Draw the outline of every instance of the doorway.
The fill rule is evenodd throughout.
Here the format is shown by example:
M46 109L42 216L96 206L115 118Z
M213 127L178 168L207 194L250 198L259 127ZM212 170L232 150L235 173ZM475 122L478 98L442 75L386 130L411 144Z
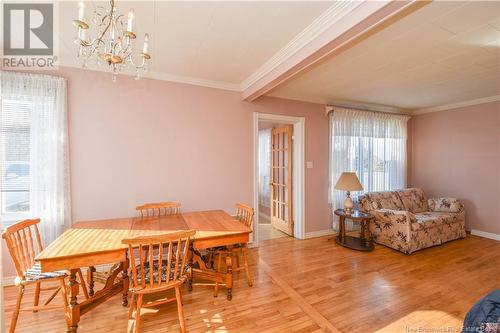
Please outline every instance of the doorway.
M260 241L290 236L298 238L304 238L303 222L304 208L304 172L303 168L304 152L304 131L305 119L301 117L292 117L268 114L254 113L254 205L256 212L254 227L254 240Z

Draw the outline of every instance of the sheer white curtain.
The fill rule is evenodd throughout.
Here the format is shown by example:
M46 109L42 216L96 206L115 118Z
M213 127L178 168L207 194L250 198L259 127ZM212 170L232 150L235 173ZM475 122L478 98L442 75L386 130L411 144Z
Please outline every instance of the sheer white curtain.
M11 112L10 117L14 119L21 108L15 105L22 105L23 109L27 116L25 127L29 132L29 139L17 141L12 140L12 131L3 131L1 135L10 137L4 137L2 141L12 144L8 148L12 151L18 149L26 154L29 164L29 203L25 211L19 213L17 217L15 213L11 217L23 218L27 216L41 219L40 230L44 244L47 245L71 225L69 163L66 94L66 80L63 78L45 75L18 73L1 71L1 85L2 111L6 116L1 119L7 118L7 111ZM3 163L13 163L8 160L8 155L3 155Z
M259 205L266 207L270 207L270 173L271 137L271 129L264 129L259 131Z
M333 209L342 208L345 195L344 191L335 190L334 186L341 173L345 171L355 171L363 187L363 192L380 191L402 188L406 186L406 165L407 123L409 116L349 109L335 106L329 115L330 129L330 201ZM361 192L356 193L353 194L353 201Z

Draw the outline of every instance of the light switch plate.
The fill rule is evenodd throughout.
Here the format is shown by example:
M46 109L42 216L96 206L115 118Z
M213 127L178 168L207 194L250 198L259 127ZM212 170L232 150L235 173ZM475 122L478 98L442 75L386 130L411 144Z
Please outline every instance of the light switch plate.
M308 169L312 169L313 167L313 161L307 161L306 164L306 168Z

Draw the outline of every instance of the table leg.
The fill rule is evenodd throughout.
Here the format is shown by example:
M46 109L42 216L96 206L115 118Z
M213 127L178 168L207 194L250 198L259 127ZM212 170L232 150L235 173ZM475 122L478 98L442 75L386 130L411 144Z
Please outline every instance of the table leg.
M360 221L360 237L363 242L365 242L365 232L366 234L365 228L366 226L364 221Z
M126 255L126 260L122 262L122 280L123 284L122 301L122 305L127 308L128 302L129 280L128 271L129 266L129 262L128 255Z
M366 223L365 234L365 238L367 245L370 245L372 242L370 228L370 222L372 221L367 221Z
M79 285L76 278L77 273L79 269L72 269L70 272L69 281L70 303L67 309L68 333L77 333L78 324L80 320L80 306L77 301L77 297L79 292Z
M89 287L89 295L90 297L94 296L95 293L94 288L94 273L96 272L96 268L94 266L90 266L87 271L87 280Z
M227 300L231 300L232 298L233 277L232 272L232 250L230 249L227 254L225 259L226 263L227 273L226 272L226 277L227 283L226 281L227 293Z
M344 216L340 216L339 219L339 236L341 241L343 242L345 237L345 218Z
M193 290L193 272L192 274L193 263L194 249L192 241L189 245L188 258L188 268L189 266L188 278L187 282L188 286L188 290L191 291Z

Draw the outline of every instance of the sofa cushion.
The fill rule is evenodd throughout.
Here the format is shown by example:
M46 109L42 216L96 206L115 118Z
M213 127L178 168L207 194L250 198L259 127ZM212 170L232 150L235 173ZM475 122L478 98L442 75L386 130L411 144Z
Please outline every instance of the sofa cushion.
M429 211L427 198L423 190L419 188L407 188L409 189L399 190L397 192L403 204L405 209L413 213L418 213L425 212Z
M458 214L447 213L437 212L424 212L415 214L416 222L411 224L411 230L415 231L425 229L437 227L446 224L456 223L458 220Z
M428 200L429 211L438 212L456 213L460 212L463 208L462 204L458 199L454 198L442 197L444 198L432 198Z
M403 203L398 195L395 191L387 191L383 192L373 192L365 194L368 196L371 205L372 210L377 210L384 209L397 210L395 211L405 210Z
M358 198L359 205L359 209L366 212L369 212L373 210L373 208L371 204L371 202L368 195L366 194L362 195L361 194Z

